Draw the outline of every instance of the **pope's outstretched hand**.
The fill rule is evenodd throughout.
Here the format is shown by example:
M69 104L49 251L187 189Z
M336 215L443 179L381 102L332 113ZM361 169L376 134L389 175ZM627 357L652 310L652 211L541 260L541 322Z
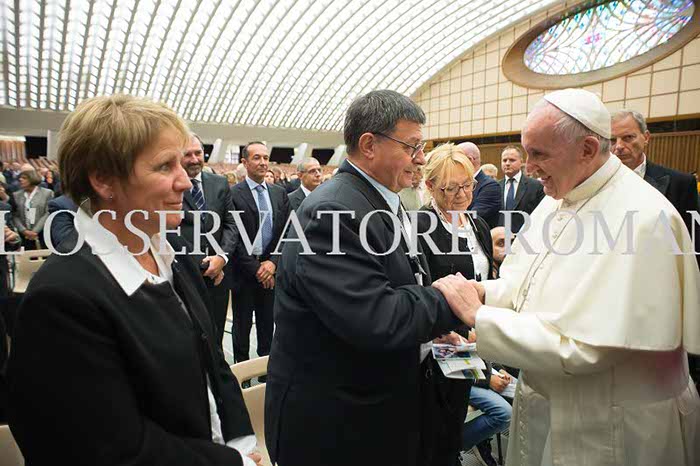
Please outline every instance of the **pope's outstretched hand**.
M460 273L454 275L450 275L433 282L432 286L439 290L445 297L454 314L462 321L470 327L475 327L476 312L482 304L478 292L473 283L465 279Z

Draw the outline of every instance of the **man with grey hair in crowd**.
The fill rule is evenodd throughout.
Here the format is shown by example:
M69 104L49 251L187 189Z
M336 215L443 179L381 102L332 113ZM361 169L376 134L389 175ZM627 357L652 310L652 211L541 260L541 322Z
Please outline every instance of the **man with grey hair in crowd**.
M300 181L300 186L289 195L290 209L295 212L299 207L304 199L322 183L322 170L319 161L312 157L297 165L297 171Z
M651 137L644 117L638 111L623 109L613 113L611 126L612 134L612 152L629 168L658 190L671 202L681 215L690 233L695 229L696 251L700 251L700 230L698 230L698 222L694 224L690 213L698 210L696 182L692 175L687 174L658 165L648 160L645 152Z
M490 228L495 228L498 224L500 213L503 206L500 186L495 180L485 174L481 168L481 154L477 145L472 142L466 142L458 145L458 148L463 151L473 164L475 172L474 176L475 184L472 203L467 210L471 211L475 211L478 217L482 218L488 224Z
M348 156L335 176L306 199L297 212L308 245L313 254L305 254L300 242L286 242L277 273L275 316L276 329L269 361L265 409L266 441L272 462L282 466L355 466L363 464L421 466L427 463L418 460L422 426L419 384L420 345L462 324L437 289L424 286L431 283L424 255L411 254L405 238L392 250L394 233L412 228L400 205L399 191L411 185L415 167L425 164L421 127L426 120L423 111L407 97L384 89L361 96L350 105L345 118L344 135ZM457 292L474 292L466 281ZM388 212L404 221L394 223Z
M533 108L522 130L522 144L528 154L527 171L542 181L546 196L531 215L531 228L521 233L500 269L500 279L473 284L480 298L443 289L449 302L468 315L467 324L475 328L478 351L482 358L521 368L508 447L507 465L648 465L669 464L690 466L700 463L700 400L688 373L686 351L700 354L700 275L693 256L676 253L691 248L689 235L678 212L663 196L609 152L610 114L597 96L585 90L566 89L549 93ZM463 277L449 276L434 284L437 288L466 281Z

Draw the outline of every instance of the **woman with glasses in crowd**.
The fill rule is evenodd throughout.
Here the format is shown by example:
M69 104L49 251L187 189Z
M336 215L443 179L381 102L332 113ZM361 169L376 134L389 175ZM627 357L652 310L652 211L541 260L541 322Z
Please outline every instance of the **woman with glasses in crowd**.
M432 281L448 275L460 273L468 279L485 280L490 276L492 267L492 245L489 227L481 218L473 218L464 214L455 214L454 221L452 211L466 211L471 203L473 190L476 185L473 166L464 153L452 144L443 144L426 155L427 163L423 170L426 187L431 199L418 216L418 232L427 232L431 226L430 217L437 218L437 227L428 235L441 254L436 254L425 237L420 236L422 251L426 256ZM425 430L427 438L423 440L432 444L432 458L425 459L433 466L454 466L457 462L462 443L462 428L467 411L471 381L446 378L430 355L423 362L424 379L423 408L425 420L424 424L433 426ZM471 251L471 254L449 254L452 249L453 222L456 227L457 243L461 252ZM461 336L453 333L435 341L439 343L461 343ZM466 338L469 329L465 327L457 330Z

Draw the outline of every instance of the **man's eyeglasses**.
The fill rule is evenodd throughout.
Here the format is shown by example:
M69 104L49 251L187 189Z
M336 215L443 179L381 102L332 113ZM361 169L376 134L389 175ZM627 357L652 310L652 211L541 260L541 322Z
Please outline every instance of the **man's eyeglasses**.
M401 144L411 149L412 149L411 156L412 160L420 152L424 150L426 146L427 142L422 142L416 145L413 145L406 142L392 137L383 133L373 133L372 134L384 137L391 140Z
M458 194L459 190L463 190L465 194L472 192L476 188L477 182L473 180L473 182L466 183L462 185L451 186L445 187L440 188L441 191L446 194L452 196Z

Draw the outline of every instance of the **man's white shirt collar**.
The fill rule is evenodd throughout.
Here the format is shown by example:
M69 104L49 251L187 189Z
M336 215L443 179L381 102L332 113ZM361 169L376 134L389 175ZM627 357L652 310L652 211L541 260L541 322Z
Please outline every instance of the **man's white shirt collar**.
M368 180L373 187L378 190L389 206L393 214L397 214L400 204L400 198L398 194L393 192L367 174L353 163L346 159L347 162L361 174L364 178Z
M636 167L633 171L638 174L641 178L644 178L646 173L647 161L646 156L644 153L642 161L639 166Z
M140 288L152 275L146 271L118 240L116 236L87 214L83 209L79 208L75 214L74 224L78 232L83 235L86 242L92 247L92 251L104 264L126 294L130 296ZM160 278L172 282L172 265L175 259L175 252L168 242L164 240L164 248L161 254L157 252L160 248L160 234L155 234L150 239L150 249L158 266ZM108 212L101 215L109 215Z
M300 186L302 190L306 197L308 197L311 193L311 191L306 188L303 184L302 182L300 185Z
M515 182L519 184L521 180L522 174L521 170L520 172L519 170L513 177L509 178L506 175L506 185L511 178L515 179Z
M258 183L253 180L249 177L246 176L246 181L251 191L256 191L257 187L258 186L262 186L266 191L268 188L264 180L262 183Z

